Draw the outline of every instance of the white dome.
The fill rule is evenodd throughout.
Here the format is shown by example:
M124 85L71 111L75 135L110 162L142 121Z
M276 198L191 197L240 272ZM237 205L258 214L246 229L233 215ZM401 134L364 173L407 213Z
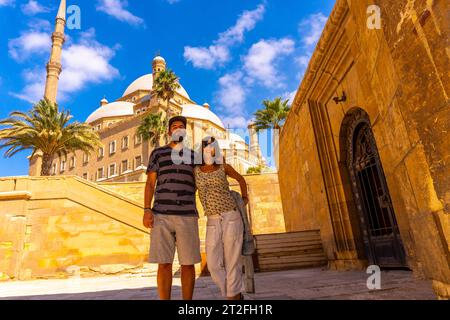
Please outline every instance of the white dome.
M193 104L186 104L182 105L182 111L181 115L187 118L191 118L204 120L208 120L220 127L224 129L224 126L222 122L215 113L214 113L210 110L202 106L197 105Z
M140 77L135 80L129 85L125 91L122 96L123 97L134 92L138 90L142 90L151 91L153 86L153 75L151 74L147 74ZM181 95L189 99L190 99L189 95L188 94L184 88L180 85L179 89L177 89L177 92Z
M156 56L153 60L154 61L158 61L165 62L165 59L164 58L160 56Z
M238 142L243 143L245 144L245 140L239 135L235 133L230 133L230 140L234 142Z
M121 101L116 101L118 102L113 102L102 106L96 110L87 118L86 122L91 123L99 119L109 117L126 116L130 116L134 114L133 103Z

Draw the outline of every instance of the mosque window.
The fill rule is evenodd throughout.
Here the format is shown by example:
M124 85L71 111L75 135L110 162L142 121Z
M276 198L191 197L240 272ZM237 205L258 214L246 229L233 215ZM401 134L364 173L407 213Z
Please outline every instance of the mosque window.
M116 151L116 142L115 140L111 142L110 141L109 148L109 152L110 154L114 154Z
M104 177L104 171L103 166L101 169L100 167L97 171L97 180L103 179Z
M128 169L128 160L123 160L122 162L121 169L121 173L123 173L127 171Z
M98 152L98 157L100 158L104 156L104 148L103 147L99 147Z
M52 166L52 175L56 175L57 166L55 162Z
M116 175L116 164L114 163L115 164L111 164L109 167L108 177L111 177Z
M72 169L75 167L75 158L76 157L72 156L69 163L69 168Z
M141 156L137 156L136 158L135 156L135 169L136 169L142 165L142 158Z
M124 149L128 148L129 144L129 140L128 136L124 136L126 137L123 137L122 142L122 149Z
M60 166L60 170L61 172L65 171L66 167L66 160L61 160Z
M83 178L84 180L88 180L88 173L83 173L82 179Z
M140 144L142 141L142 136L138 134L136 135L135 136L135 144Z
M90 157L88 153L84 153L83 156L83 164L87 164L89 161L89 157Z

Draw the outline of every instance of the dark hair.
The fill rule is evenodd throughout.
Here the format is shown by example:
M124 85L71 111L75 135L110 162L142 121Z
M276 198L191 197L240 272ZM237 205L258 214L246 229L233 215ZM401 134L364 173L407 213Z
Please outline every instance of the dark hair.
M169 131L170 129L170 128L173 122L178 121L182 122L184 125L186 129L187 124L187 120L184 116L178 115L179 116L175 116L169 119L168 126Z
M204 138L203 137L201 144L201 156L202 161L201 165L205 165L204 156L204 148L209 145L213 145L214 146L215 154L214 156L215 160L221 157L222 157L222 164L225 164L225 160L222 156L218 142L213 136L208 136ZM214 164L219 164L221 163L216 163L216 161L214 161Z

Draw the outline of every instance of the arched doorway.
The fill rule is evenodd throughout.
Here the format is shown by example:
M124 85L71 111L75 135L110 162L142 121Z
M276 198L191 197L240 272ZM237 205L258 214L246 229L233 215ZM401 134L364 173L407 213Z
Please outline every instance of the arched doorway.
M384 173L368 116L363 110L359 109L352 113L348 123L346 135L347 139L347 166L349 171L353 194L360 222L365 252L370 264L375 264L384 268L407 267L404 250Z

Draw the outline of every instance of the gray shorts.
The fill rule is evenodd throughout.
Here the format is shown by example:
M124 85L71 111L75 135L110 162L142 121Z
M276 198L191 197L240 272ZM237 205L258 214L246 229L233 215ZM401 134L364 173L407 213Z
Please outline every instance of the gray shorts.
M176 247L178 254L178 260L181 265L193 265L201 262L198 217L194 216L187 216L160 214L154 214L154 224L150 234L150 248L149 263L159 263L157 264L173 263Z

